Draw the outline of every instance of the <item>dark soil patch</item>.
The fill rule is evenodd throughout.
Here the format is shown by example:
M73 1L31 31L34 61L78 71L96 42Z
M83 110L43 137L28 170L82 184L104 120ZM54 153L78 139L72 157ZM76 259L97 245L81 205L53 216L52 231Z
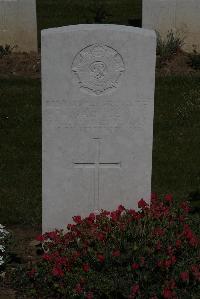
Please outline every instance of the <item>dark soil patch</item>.
M27 227L17 225L19 226L13 226L7 227L9 231L13 234L14 238L14 243L12 247L12 254L13 252L12 260L8 266L7 272L2 274L0 278L0 299L15 299L19 298L16 293L12 286L11 273L20 265L26 264L30 264L37 260L39 256L37 253L37 246L38 242L34 238L41 233L40 227L34 228Z
M180 52L173 56L169 59L165 61L164 62L160 61L160 57L157 57L157 67L156 71L158 75L164 76L173 75L193 75L200 74L200 70L194 70L190 65L190 59L188 54L181 51Z
M40 78L40 55L39 55L35 53L11 53L13 54L6 55L1 58L0 59L0 78L9 78L14 76L15 77L24 77L36 79L34 78Z

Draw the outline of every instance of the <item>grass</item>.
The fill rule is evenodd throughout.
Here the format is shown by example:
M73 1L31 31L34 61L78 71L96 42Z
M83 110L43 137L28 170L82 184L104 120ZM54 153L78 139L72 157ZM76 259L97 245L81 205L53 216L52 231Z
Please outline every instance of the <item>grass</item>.
M196 100L200 98L200 89L198 88L200 81L200 77L168 77L157 80L157 84L155 102L154 139L153 162L152 189L161 194L167 192L171 192L176 195L179 199L187 197L191 191L197 190L200 186L200 161L199 157L200 141L199 137L200 127L200 119L199 115L200 111L200 104Z
M8 80L4 79L0 83L0 126L1 137L0 154L1 159L0 174L0 223L9 224L22 224L37 225L41 223L41 105L40 84L39 80L12 79ZM153 167L152 184L152 190L162 194L171 192L179 199L187 197L190 192L196 190L200 185L200 161L199 157L200 141L199 137L200 127L200 105L196 99L198 91L200 99L200 89L197 88L200 82L200 77L162 77L156 79L154 134ZM187 108L191 105L191 109Z
M37 80L10 80L0 80L0 134L1 138L0 151L1 162L0 169L0 223L7 223L11 224L20 223L25 223L32 224L41 223L41 117L40 82Z

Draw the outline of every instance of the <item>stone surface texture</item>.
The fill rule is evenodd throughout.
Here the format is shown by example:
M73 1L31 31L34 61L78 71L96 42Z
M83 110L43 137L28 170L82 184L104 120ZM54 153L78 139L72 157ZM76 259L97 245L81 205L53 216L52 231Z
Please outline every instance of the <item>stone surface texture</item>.
M154 96L156 37L153 31L126 26L110 25L96 25L79 25L50 29L42 31L42 85L43 143L43 231L47 231L57 228L63 227L72 222L72 216L76 215L87 216L90 212L102 209L115 209L120 203L130 208L135 208L138 200L143 197L149 201L151 189L152 150L153 130Z
M13 51L20 52L30 52L32 51L37 52L37 29L36 6L36 0L0 0L0 45L5 46L6 44L12 47L16 46Z
M168 31L172 30L185 40L184 50L191 52L194 45L199 52L200 50L200 0L143 0L143 17L142 15L143 23L143 28L152 29L158 31L162 37L166 37Z

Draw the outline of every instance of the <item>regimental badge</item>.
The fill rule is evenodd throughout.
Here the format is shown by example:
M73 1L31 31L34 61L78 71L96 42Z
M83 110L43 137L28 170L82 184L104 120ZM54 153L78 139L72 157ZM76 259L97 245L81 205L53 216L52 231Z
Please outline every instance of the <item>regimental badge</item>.
M76 55L72 64L72 71L75 75L81 90L93 95L101 95L106 93L113 92L119 86L121 77L125 70L125 67L122 56L114 49L106 45L98 44L93 44L83 49Z

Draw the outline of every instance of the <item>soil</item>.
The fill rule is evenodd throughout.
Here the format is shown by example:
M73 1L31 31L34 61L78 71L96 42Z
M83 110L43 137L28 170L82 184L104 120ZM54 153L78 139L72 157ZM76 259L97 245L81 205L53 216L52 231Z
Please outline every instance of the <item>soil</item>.
M193 75L200 74L200 70L197 71L193 69L190 65L190 61L189 56L188 54L181 51L169 59L162 63L159 57L157 57L157 66L156 71L157 75L165 76L170 75Z
M29 53L11 53L11 54L0 57L0 78L20 77L31 78L41 78L41 59L40 54L33 53L27 54ZM189 64L189 57L187 53L181 51L172 57L168 60L163 63L159 63L159 56L157 62L156 74L161 76L172 75L191 75L200 74L200 70L196 72Z
M15 225L17 226L10 226L6 228L12 233L14 238L14 242L12 247L12 251L13 255L11 263L8 265L8 269L6 273L2 273L0 276L0 299L18 299L16 292L12 287L12 282L10 277L10 273L19 265L32 263L39 258L38 252L38 248L39 242L35 241L35 237L42 233L40 228L30 228L30 227Z
M11 53L13 54L5 55L2 57L0 57L0 78L20 77L31 78L40 78L40 55L33 53L27 54L29 53Z

